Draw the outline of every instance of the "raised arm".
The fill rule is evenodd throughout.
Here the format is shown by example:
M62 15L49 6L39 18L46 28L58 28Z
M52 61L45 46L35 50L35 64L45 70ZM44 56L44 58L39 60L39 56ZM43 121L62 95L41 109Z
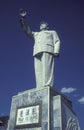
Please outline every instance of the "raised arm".
M33 39L34 39L33 33L32 32L27 22L26 15L27 14L26 11L22 10L20 10L20 21L21 27L26 35Z

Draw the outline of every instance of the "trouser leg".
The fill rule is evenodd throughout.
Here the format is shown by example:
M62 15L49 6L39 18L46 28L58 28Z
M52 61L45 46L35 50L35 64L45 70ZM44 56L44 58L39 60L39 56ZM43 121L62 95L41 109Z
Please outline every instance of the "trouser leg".
M54 58L52 54L48 53L43 53L42 60L42 81L43 81L42 85L43 87L48 86L53 87L54 73Z
M42 64L41 60L42 54L35 56L34 59L34 66L35 72L36 84L37 89L38 87L42 87Z

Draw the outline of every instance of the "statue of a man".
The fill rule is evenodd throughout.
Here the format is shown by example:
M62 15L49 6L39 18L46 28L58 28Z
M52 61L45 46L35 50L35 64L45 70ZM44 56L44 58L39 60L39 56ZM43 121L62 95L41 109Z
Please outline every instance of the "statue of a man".
M54 57L58 57L59 55L60 45L60 41L58 36L56 32L57 31L50 30L47 23L46 22L42 22L40 25L40 30L39 32L35 32L31 31L31 30L28 24L27 25L26 15L26 11L22 10L20 12L20 23L23 30L27 35L28 36L33 39L35 43L34 46L33 54L34 58L35 75L36 79L36 86L37 88L41 87L45 87L48 86L53 87L54 73Z

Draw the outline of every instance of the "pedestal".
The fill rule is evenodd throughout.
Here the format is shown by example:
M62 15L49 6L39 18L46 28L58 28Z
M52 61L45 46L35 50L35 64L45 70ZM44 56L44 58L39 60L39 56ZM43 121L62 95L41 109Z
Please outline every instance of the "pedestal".
M49 87L44 87L46 88L41 88L37 89L37 88L29 90L19 93L15 96L13 96L11 106L10 117L8 125L8 129L7 130L43 130L74 130L73 128L77 128L75 130L79 130L79 124L76 115L73 110L72 108L72 104L70 100L68 100L65 96L58 92L56 90Z

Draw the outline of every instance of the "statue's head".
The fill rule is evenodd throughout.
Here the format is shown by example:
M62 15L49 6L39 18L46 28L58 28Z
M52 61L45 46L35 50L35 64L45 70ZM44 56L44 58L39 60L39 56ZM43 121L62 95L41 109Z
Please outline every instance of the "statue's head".
M49 29L48 24L48 23L43 21L43 22L40 23L40 30L45 30Z

